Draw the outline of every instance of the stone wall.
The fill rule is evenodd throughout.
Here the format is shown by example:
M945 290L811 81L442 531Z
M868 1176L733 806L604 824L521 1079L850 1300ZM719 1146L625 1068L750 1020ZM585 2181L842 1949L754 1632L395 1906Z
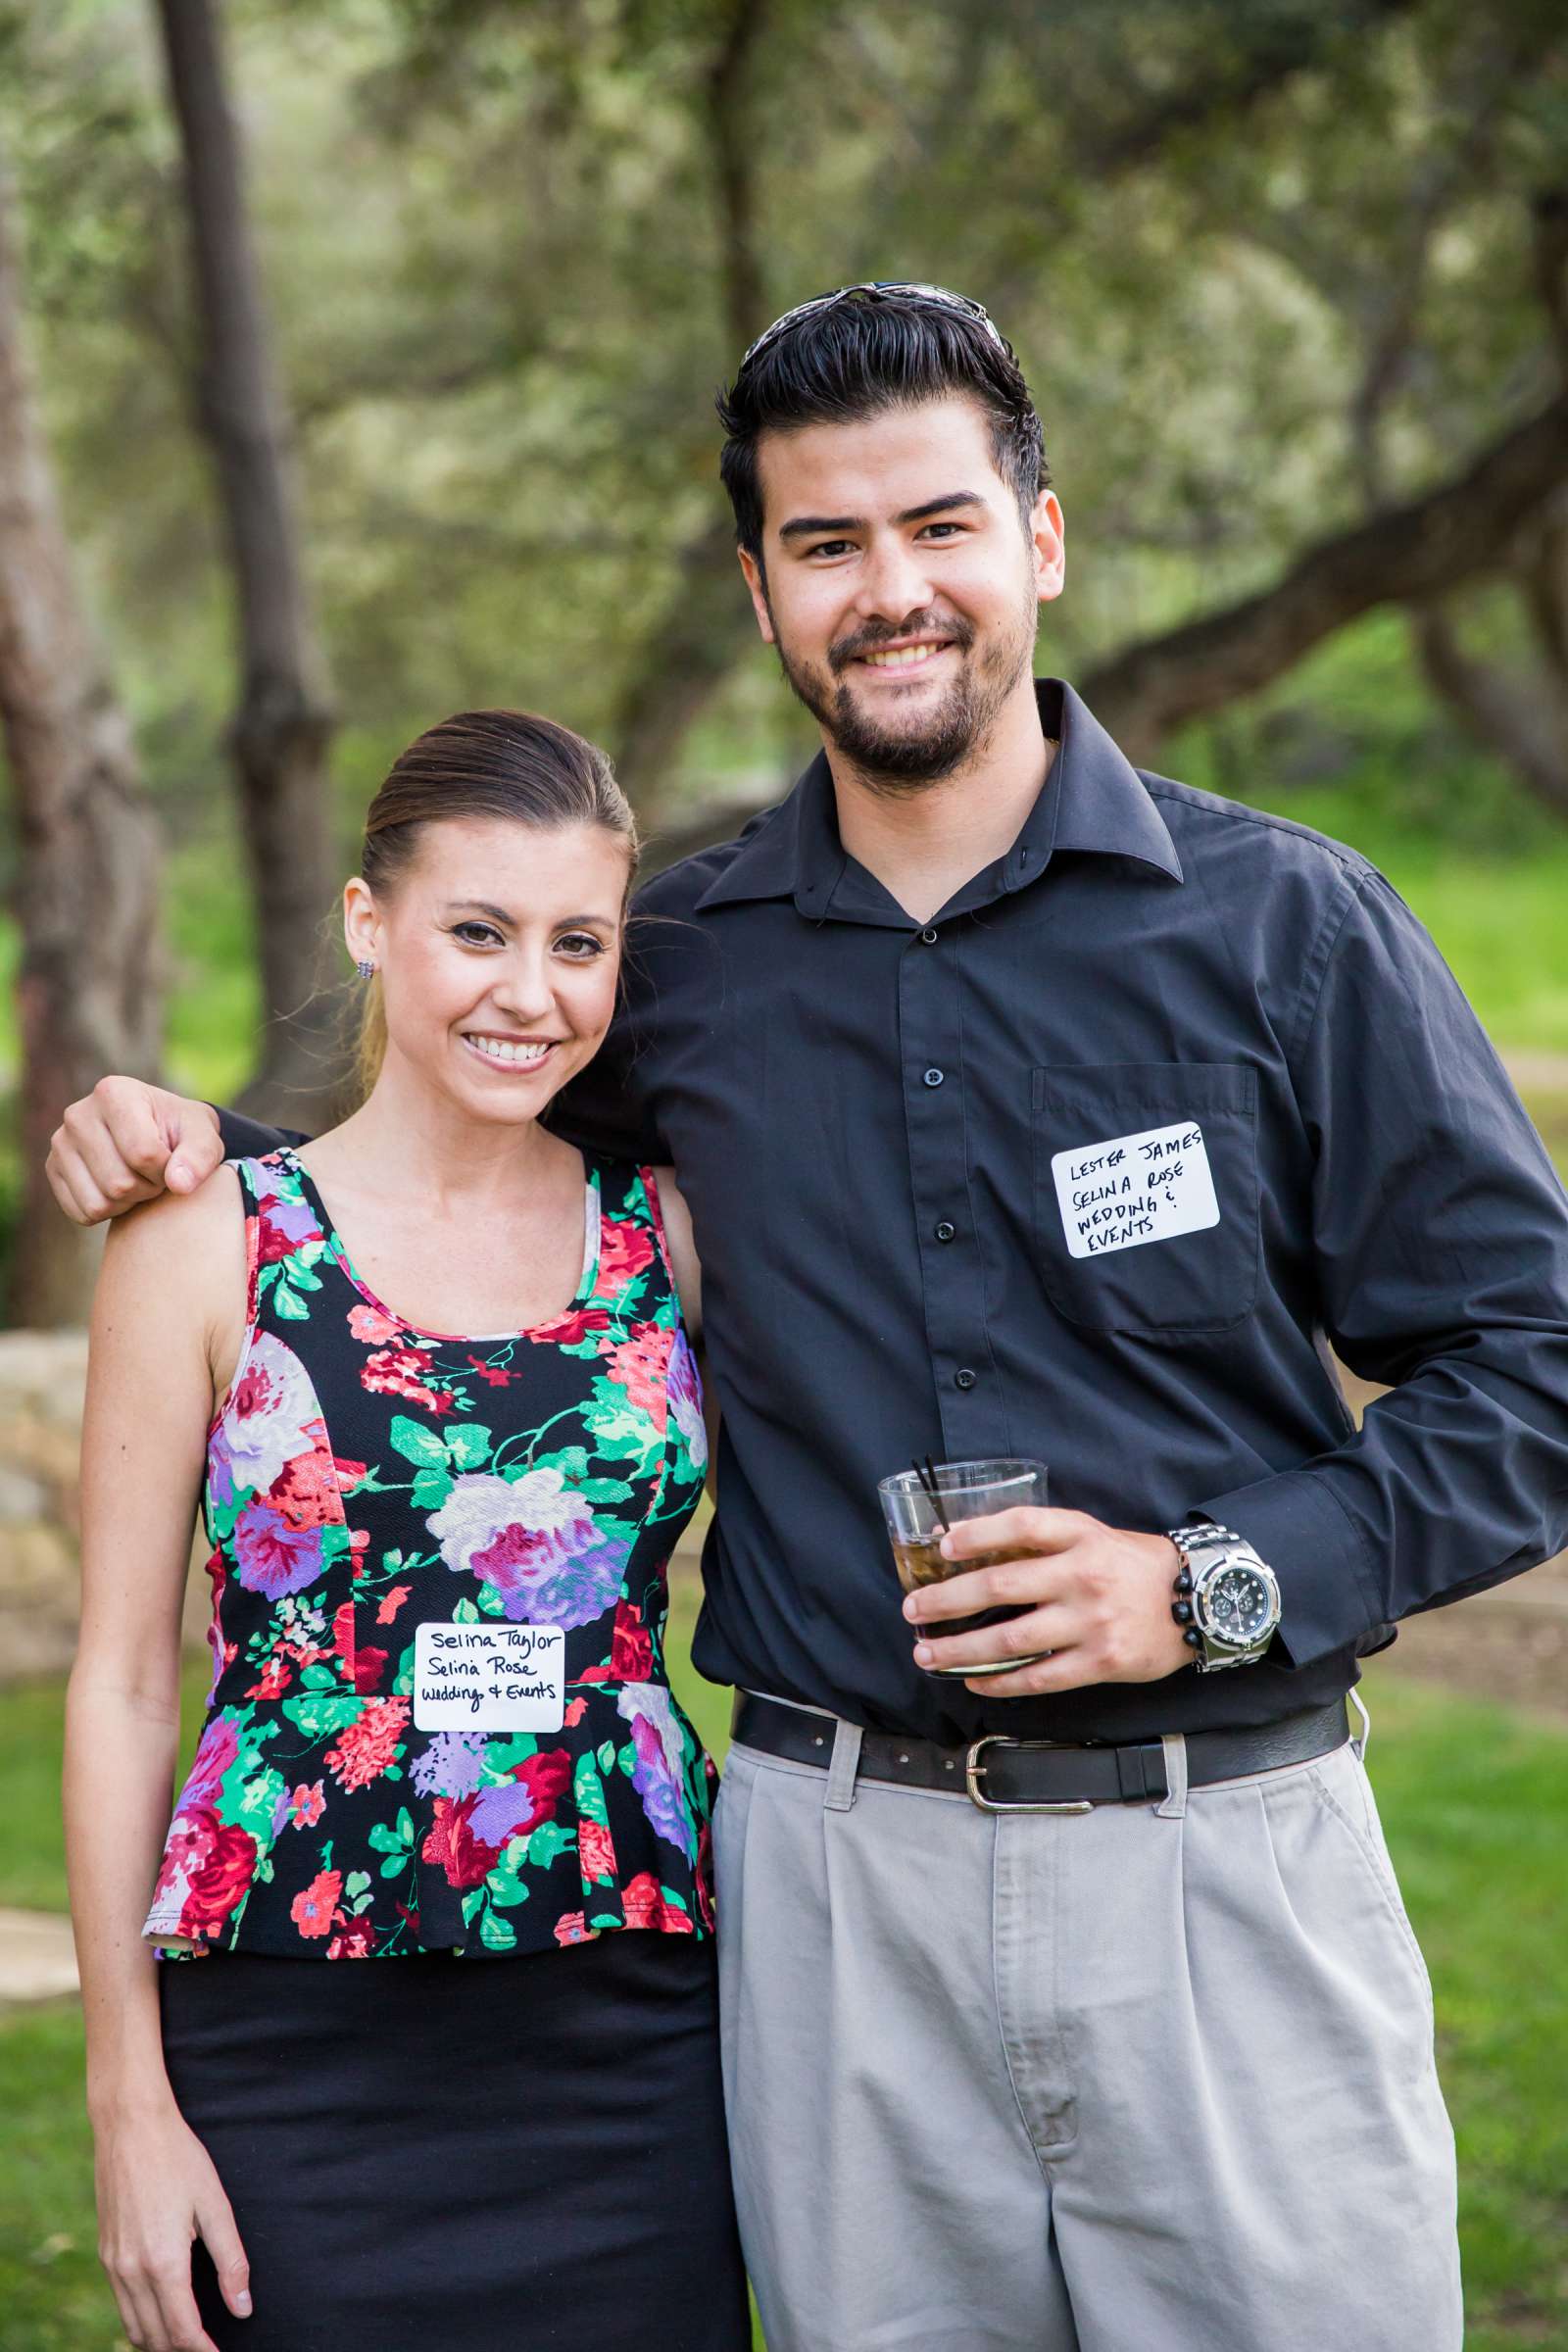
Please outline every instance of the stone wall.
M87 1345L85 1333L0 1333L0 1683L64 1670L74 1654L79 1603L78 1457ZM185 1639L199 1641L206 1612L207 1580L198 1576L187 1583Z
M86 1349L85 1333L0 1333L0 1680L56 1671L69 1663L74 1647L78 1605L77 1506L78 1456Z

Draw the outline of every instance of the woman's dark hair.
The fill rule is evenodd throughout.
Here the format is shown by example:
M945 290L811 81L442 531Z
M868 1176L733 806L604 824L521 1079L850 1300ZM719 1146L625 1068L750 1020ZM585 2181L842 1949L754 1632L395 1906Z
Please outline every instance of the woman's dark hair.
M452 818L504 819L548 831L583 824L599 825L619 839L626 851L628 897L640 851L636 821L606 754L586 739L545 717L505 709L459 712L422 733L396 760L368 810L360 871L375 896L390 898L414 863L426 825ZM379 983L373 979L367 990L358 1045L358 1075L365 1094L374 1083L385 1048L385 1021Z
M761 434L819 423L858 421L885 411L957 393L973 399L987 416L996 468L1012 489L1025 518L1051 478L1040 418L1011 348L976 319L926 299L852 291L792 322L742 364L734 382L717 396L716 410L727 436L720 458L720 475L733 507L738 543L760 562L762 547L762 512L757 447Z

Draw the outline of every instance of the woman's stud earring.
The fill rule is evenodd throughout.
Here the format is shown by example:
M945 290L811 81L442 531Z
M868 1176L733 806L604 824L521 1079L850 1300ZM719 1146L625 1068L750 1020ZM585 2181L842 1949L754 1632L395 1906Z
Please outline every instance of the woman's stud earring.
M358 976L363 980L368 980L375 974L376 966L372 960L361 958L357 964Z

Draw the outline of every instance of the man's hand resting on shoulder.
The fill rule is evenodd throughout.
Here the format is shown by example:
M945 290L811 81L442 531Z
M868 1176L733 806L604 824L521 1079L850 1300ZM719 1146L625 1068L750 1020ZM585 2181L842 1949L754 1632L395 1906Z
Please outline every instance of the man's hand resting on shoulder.
M45 1171L60 1206L74 1221L88 1227L166 1192L191 1193L222 1163L223 1152L217 1115L212 1106L131 1078L106 1075L88 1096L72 1103L52 1139Z

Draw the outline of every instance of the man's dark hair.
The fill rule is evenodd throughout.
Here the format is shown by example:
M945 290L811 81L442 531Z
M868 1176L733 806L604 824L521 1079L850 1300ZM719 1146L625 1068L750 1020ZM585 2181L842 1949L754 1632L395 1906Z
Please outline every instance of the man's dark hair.
M849 293L788 325L742 364L734 383L717 396L716 410L727 436L720 458L720 475L733 507L739 545L761 560L762 513L758 465L758 440L766 431L787 431L815 423L857 421L895 408L959 393L973 399L987 416L996 469L1011 487L1025 518L1051 478L1041 421L1016 358L981 321L925 300Z

